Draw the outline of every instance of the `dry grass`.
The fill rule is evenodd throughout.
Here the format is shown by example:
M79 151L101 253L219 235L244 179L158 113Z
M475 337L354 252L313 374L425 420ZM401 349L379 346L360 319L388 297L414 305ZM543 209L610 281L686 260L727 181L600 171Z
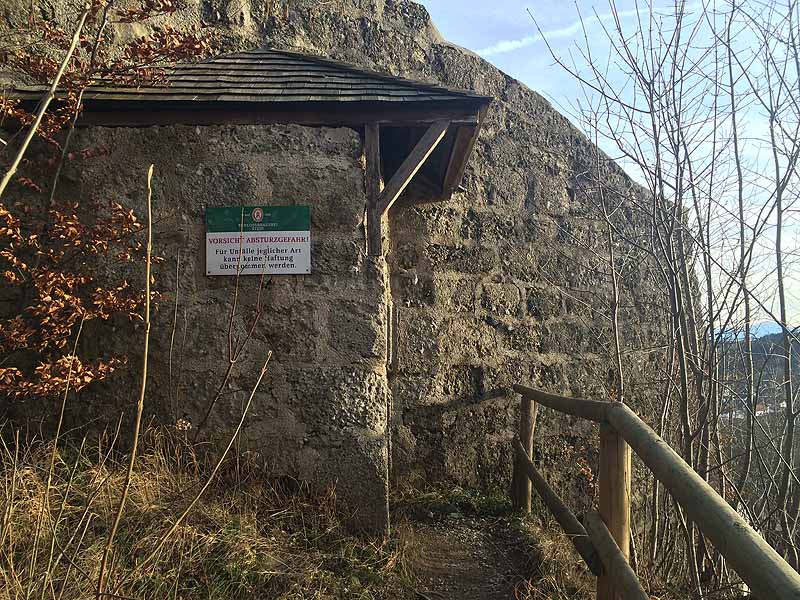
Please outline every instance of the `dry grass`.
M184 508L205 481L211 466L181 434L164 429L150 428L145 435L115 543L105 589L124 598L201 598L208 599L265 598L286 600L320 598L372 599L413 597L402 568L402 547L396 542L383 542L347 534L336 516L334 493L319 498L295 483L270 481L258 468L237 457L228 462L190 514L163 545L153 561L146 560ZM45 494L52 444L40 442L17 448L7 434L0 455L0 600L23 598L66 600L95 597L99 565L116 506L125 483L126 457L114 451L113 443L103 440L57 449L53 481L48 498Z
M593 600L595 596L595 579L573 547L571 542L555 522L541 523L536 516L521 518L516 523L520 536L529 542L538 559L535 572L531 574L530 585L519 596L521 600Z

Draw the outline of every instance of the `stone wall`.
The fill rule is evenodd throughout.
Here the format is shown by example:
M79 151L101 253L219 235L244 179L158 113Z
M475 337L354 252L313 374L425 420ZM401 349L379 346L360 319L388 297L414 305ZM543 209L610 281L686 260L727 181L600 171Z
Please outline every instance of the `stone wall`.
M517 429L518 397L509 390L515 382L555 392L598 399L608 399L608 371L612 367L610 307L611 286L606 245L606 227L596 207L591 178L595 160L604 156L536 94L496 71L481 70L481 78L459 82L496 97L483 126L461 189L449 203L400 209L391 216L392 245L389 255L396 324L397 354L390 375L393 394L394 471L397 476L413 474L425 480L444 479L483 489L508 485L512 461L511 439ZM625 333L628 400L635 405L651 391L648 343L661 328L651 303L658 293L647 275L649 259L632 247L617 248L627 257L621 284L622 327ZM569 454L563 481L580 481L572 447L591 465L591 426L543 411L537 434L537 451L545 463L558 464ZM613 166L604 176L604 192L616 201L639 192L623 172ZM464 53L442 52L442 72L449 75L474 73L476 58ZM621 210L614 225L646 245L647 230L638 229L637 214Z
M360 139L354 130L281 126L94 128L80 131L76 147L108 148L107 157L71 163L64 179L83 197L122 199L141 215L145 210L145 174L149 163L154 163L154 251L166 260L156 270L155 288L163 293L152 327L147 408L167 422L185 414L197 426L220 384L228 364L228 325L236 278L205 276L205 207L245 204L309 204L312 218L312 275L274 276L263 291L263 314L209 421L208 434L222 440L231 434L268 351L275 352L266 378L257 393L239 446L255 452L274 472L302 480L320 491L336 483L339 502L356 523L372 527L387 526L387 453L386 304L388 291L385 262L364 256L363 214L365 198ZM136 393L119 394L119 390L137 390L138 364L94 391L95 407L110 422L121 408L131 413ZM252 321L260 277L241 277L234 335L243 340ZM118 336L100 341L108 351L129 351L140 344L141 335L121 324ZM178 292L178 320L170 374L170 347L176 288ZM72 422L86 421L85 400ZM176 285L176 259L180 254L180 274Z
M272 459L309 475L317 451L303 441L308 434L320 448L363 442L322 431L307 431L309 412L332 402L324 419L354 419L336 407L354 402L378 413L356 413L357 430L381 432L385 394L391 393L393 474L488 488L507 484L518 401L507 389L514 381L598 399L606 398L609 365L608 270L603 261L604 229L595 212L585 176L597 156L593 145L543 98L474 54L442 39L423 6L407 0L343 0L331 3L302 0L272 4L247 0L191 0L169 23L177 27L209 26L224 50L270 46L320 54L388 73L470 89L494 98L460 191L446 204L398 208L390 215L389 276L336 235L314 249L315 273L309 279L277 283L271 293L276 327L303 333L285 351L295 353L298 366L311 356L326 357L318 369L296 370L310 379L297 380L278 364L272 373L273 383L247 434L254 438L285 440L302 450L295 459L287 452ZM185 144L206 156L208 175L191 160L180 161L187 176L178 178L194 188L205 182L206 190L240 189L252 195L262 192L276 201L338 197L341 189L355 188L357 141L353 132L335 134L349 140L346 174L324 171L324 179L293 182L258 169L251 156L255 151L265 163L280 160L276 175L292 169L288 157L262 156L250 136L225 138L225 153L203 143L191 127L157 130L175 137L172 148ZM651 390L654 356L648 348L660 329L658 296L646 259L627 245L621 304L629 400L636 406ZM543 469L557 465L554 471L576 486L575 452L591 462L591 427L543 412L537 434L537 454ZM350 203L342 214L324 212L352 236L364 198L346 192ZM229 290L211 281L197 314L215 313L229 301ZM301 145L288 147L298 160L327 161L328 143L306 131L301 138L314 140L308 155ZM387 379L381 377L387 319L381 300L392 290L391 364ZM220 350L207 358L198 347L194 356L198 390L207 386L206 369L225 360ZM635 185L617 168L603 176L607 189L621 195L636 193ZM646 243L646 235L634 211L618 213L617 226ZM27 2L11 0L9 22L26 13ZM118 41L142 33L139 26L115 29ZM191 207L196 195L187 189L173 192ZM114 136L154 136L140 141L155 145L154 133L126 132ZM296 309L315 318L289 325ZM274 129L266 134L274 143L291 144ZM241 393L226 405L233 415L241 400ZM46 3L57 15L66 2ZM321 402L304 404L305 395L315 395ZM220 320L214 334L225 333Z
M320 54L387 73L473 90L494 98L460 189L448 203L395 209L390 216L390 240L387 255L391 276L393 318L390 374L393 476L490 488L508 485L511 461L510 440L516 428L518 399L508 392L511 383L523 382L557 392L606 399L610 363L609 284L604 225L595 210L589 178L599 154L592 143L538 94L474 54L443 39L423 6L408 0L345 0L332 4L295 0L266 16L258 3L205 0L199 4L230 47L250 47L262 44ZM651 353L652 341L663 332L658 292L645 255L628 244L618 248L626 257L621 290L621 320L625 348L628 401L639 408L652 393L658 353ZM591 426L543 411L537 435L537 453L544 471L552 465L570 486L582 485L578 457L593 464ZM602 178L607 193L618 198L640 193L627 175L612 164ZM615 225L638 243L649 243L641 215L628 208L617 212ZM191 8L185 13L191 21L196 13Z

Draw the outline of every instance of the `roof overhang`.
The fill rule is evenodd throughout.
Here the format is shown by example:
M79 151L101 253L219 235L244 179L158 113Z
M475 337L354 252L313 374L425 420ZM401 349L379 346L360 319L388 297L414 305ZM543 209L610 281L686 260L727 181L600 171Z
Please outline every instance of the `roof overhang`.
M380 124L411 125L429 123L437 120L446 119L458 124L475 125L479 123L481 110L488 106L489 102L461 101L439 102L416 102L411 106L398 106L398 103L365 101L351 102L299 102L295 103L241 102L201 102L154 100L90 100L85 101L80 121L85 125L136 127L155 125L184 124L188 125L289 123L312 126L359 128L366 123L376 122ZM30 102L38 101L41 95L25 98Z
M403 197L394 200L418 202L448 199L461 182L465 167L491 98L468 91L386 75L320 57L270 49L256 49L166 68L164 81L135 86L114 82L100 82L85 89L83 111L78 122L82 126L137 127L160 125L287 124L354 128L364 135L368 125L380 128L381 175L387 182L411 155L432 125L446 123L446 127L403 187ZM33 108L42 96L45 86L20 87L11 94Z
M409 154L428 126L436 121L447 120L450 124L444 138L415 176L400 204L448 200L460 184L473 146L477 138L489 100L471 99L406 103L365 101L341 102L201 102L158 100L107 100L87 99L78 126L135 127L178 125L206 126L211 125L245 125L294 124L316 127L349 127L362 133L366 124L376 123L383 129L382 143L385 178L389 179L400 161ZM28 108L33 109L40 96L31 90L15 94Z

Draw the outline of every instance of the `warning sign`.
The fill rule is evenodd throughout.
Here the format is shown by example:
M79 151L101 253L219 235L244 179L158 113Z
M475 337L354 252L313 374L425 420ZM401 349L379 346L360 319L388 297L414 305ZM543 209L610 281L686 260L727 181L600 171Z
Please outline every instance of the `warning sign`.
M206 275L310 274L311 270L310 211L309 206L239 206L239 207L206 208Z

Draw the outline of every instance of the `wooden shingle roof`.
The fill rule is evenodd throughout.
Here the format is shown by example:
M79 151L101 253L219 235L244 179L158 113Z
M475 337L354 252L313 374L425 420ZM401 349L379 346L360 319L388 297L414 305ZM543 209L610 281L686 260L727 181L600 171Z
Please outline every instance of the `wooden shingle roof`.
M397 172L404 173L406 160L419 154L422 162L409 171L410 176L403 184L403 199L417 201L446 200L458 188L491 98L468 91L386 75L325 58L286 51L263 48L212 57L201 62L176 65L166 70L164 79L139 85L99 81L86 89L83 96L84 108L77 123L84 126L133 127L176 124L197 125L290 123L299 125L354 128L364 135L368 125L379 129L381 177L388 182ZM10 94L32 110L47 88L43 86L18 86ZM442 123L448 124L427 151L419 153L429 129L439 127Z
M435 102L471 101L485 105L490 99L471 92L386 75L354 67L337 61L298 53L268 49L256 49L213 57L197 63L182 64L166 70L166 82L138 86L112 85L101 81L86 90L83 98L88 101L160 101L189 103L212 102L274 103L301 102ZM17 93L40 93L42 88L19 86Z

